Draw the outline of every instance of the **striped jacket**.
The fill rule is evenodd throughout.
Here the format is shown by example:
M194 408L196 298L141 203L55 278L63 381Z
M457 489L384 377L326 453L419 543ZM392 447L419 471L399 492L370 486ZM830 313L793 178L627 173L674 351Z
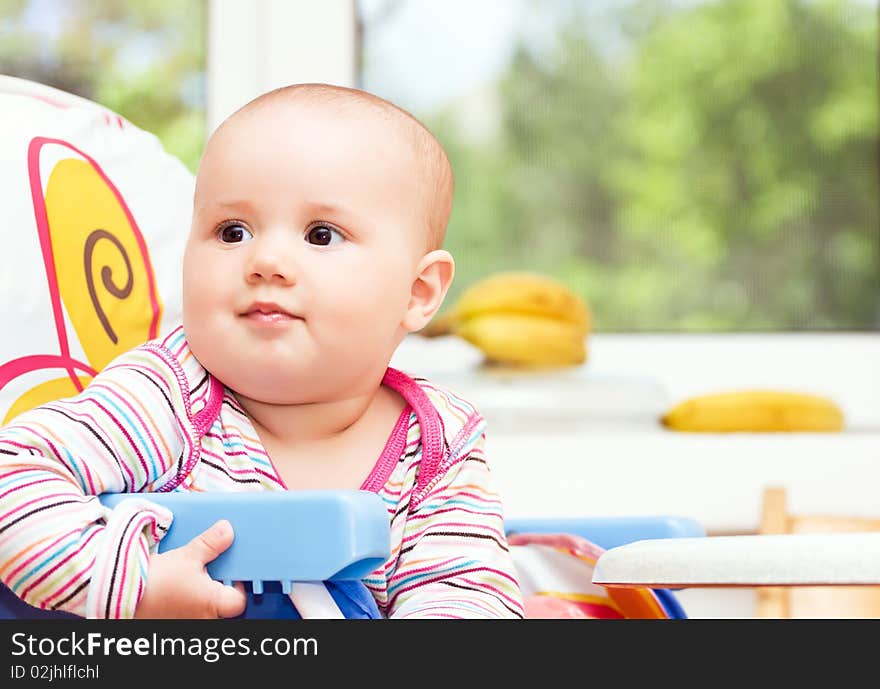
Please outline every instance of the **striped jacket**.
M285 490L285 486L235 397L193 358L181 327L166 337L135 348L113 361L76 397L53 402L21 415L0 430L0 579L22 599L43 609L58 609L93 618L131 618L144 589L150 552L163 536L171 522L171 513L147 499L126 501L111 511L93 497L105 492L230 491ZM521 618L522 599L503 529L501 503L492 483L484 452L484 421L471 405L444 388L389 368L383 381L408 402L391 433L383 451L361 488L378 493L386 504L391 527L391 554L386 563L363 581L387 617Z

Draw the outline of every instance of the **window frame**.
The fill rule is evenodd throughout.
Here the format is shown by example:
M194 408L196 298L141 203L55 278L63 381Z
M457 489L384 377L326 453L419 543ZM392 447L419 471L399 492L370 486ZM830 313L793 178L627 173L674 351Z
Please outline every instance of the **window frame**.
M307 0L208 0L207 13L206 99L208 135L231 113L261 93L292 83L322 82L351 87L356 84L356 20L354 0L328 0L318 3Z

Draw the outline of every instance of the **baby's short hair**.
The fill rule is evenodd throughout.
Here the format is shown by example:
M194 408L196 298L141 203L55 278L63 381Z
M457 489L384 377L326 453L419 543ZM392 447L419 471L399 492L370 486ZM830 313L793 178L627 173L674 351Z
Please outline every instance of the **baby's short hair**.
M329 103L341 108L366 105L403 128L409 137L418 163L422 166L428 250L436 249L442 246L451 212L454 189L454 173L445 151L434 135L411 113L388 101L366 91L322 83L304 83L281 87L260 95L239 109L233 116L283 100L316 104Z

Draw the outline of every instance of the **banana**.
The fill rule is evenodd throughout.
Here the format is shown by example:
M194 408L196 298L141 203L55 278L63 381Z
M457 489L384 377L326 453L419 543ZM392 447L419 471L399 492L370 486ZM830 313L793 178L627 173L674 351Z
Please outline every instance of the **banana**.
M432 321L420 334L429 337L451 334L462 337L483 351L488 362L527 367L565 366L583 363L587 357L585 339L592 327L592 315L586 303L559 281L544 275L530 272L506 272L492 275L468 287L446 313Z
M548 276L529 272L505 272L492 275L469 286L449 310L422 330L422 334L428 337L454 333L458 326L475 317L501 313L533 316L560 321L579 328L582 336L586 336L592 327L592 316L587 304L562 283Z
M482 350L489 362L531 367L577 365L584 362L586 358L585 338L581 326L555 319L516 313L489 313L468 319L457 326L455 333Z
M844 416L840 408L832 401L819 396L801 393L764 390L749 390L706 395L692 398L675 406L662 417L662 423L671 430L697 432L827 432L842 431L844 424Z

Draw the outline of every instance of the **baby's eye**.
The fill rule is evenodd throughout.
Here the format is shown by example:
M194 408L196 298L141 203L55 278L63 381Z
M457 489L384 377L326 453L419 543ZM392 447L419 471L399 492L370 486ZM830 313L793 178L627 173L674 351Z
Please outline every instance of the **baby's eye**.
M221 242L230 244L242 242L253 238L252 233L243 225L239 223L231 223L220 228L217 234Z
M326 246L344 241L345 239L341 232L335 228L325 225L316 225L307 231L306 241L314 245Z

